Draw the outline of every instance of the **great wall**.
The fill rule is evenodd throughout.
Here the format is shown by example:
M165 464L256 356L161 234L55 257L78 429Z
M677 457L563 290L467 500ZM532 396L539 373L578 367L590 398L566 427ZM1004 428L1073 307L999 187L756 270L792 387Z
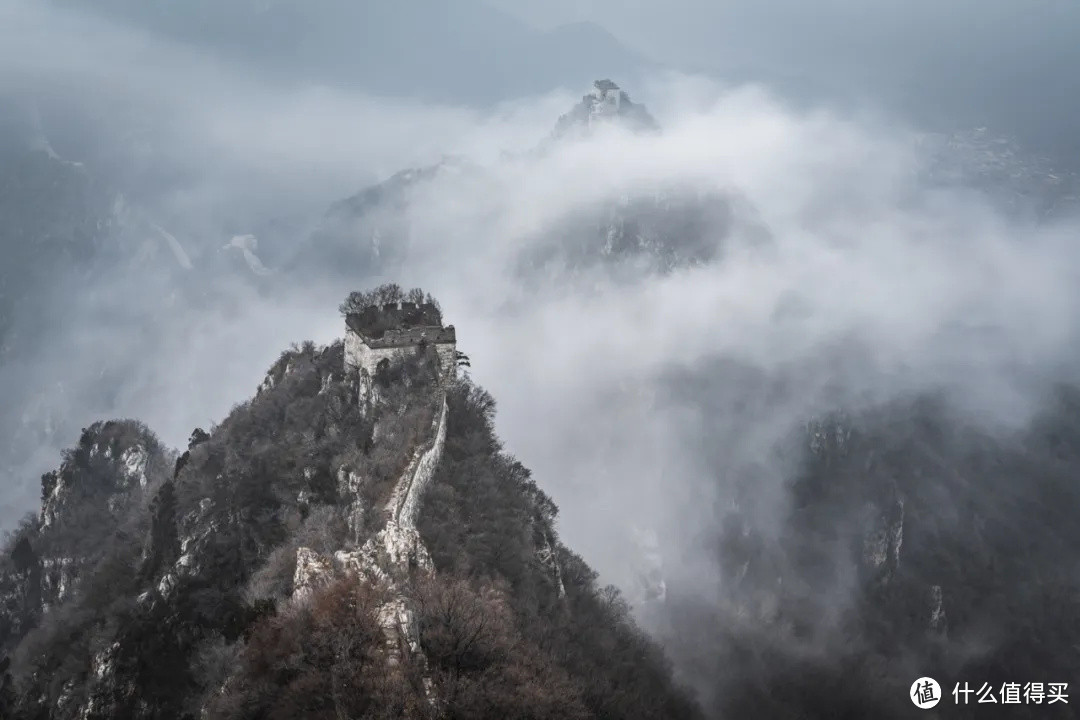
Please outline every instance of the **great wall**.
M453 326L443 327L435 305L403 302L373 307L346 316L345 371L355 378L360 388L358 402L369 404L378 400L371 391L375 376L380 367L428 345L435 347L439 364L439 380L435 387L434 405L436 409L427 438L417 446L383 508L385 523L382 529L357 549L340 549L329 558L304 547L297 550L294 584L294 602L305 602L315 590L340 577L353 576L360 580L379 584L387 590L390 598L380 610L380 620L386 635L388 663L398 665L403 653L419 653L419 639L408 590L408 581L412 572L433 573L433 565L416 527L416 517L422 493L432 480L441 458L445 441L447 416L446 385L456 374L456 336ZM343 468L339 475L349 480L344 484L355 490L363 480ZM360 503L359 496L350 498L351 504ZM354 514L363 512L364 508L353 508Z

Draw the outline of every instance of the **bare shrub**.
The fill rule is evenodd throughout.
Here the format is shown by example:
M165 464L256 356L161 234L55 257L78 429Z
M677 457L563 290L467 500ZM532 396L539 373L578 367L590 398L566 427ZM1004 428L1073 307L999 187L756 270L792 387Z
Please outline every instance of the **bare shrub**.
M244 594L246 603L254 604L261 600L271 600L277 605L292 594L297 550L303 546L322 554L328 554L341 547L348 530L340 509L329 505L321 505L312 508L288 541L271 552L262 566L253 573Z
M349 576L316 593L311 602L257 622L239 660L237 672L226 690L207 704L206 719L243 718L334 720L345 717L365 720L424 717L426 703L415 682L411 682L409 665L390 666L387 661L385 636L379 622L378 611L387 598L383 593Z
M525 642L516 628L513 615L504 592L489 584L476 589L463 579L430 579L419 584L417 617L422 645L438 688L441 717L467 720L500 717L511 717L526 720L569 720L588 717L579 689L560 668L533 645Z

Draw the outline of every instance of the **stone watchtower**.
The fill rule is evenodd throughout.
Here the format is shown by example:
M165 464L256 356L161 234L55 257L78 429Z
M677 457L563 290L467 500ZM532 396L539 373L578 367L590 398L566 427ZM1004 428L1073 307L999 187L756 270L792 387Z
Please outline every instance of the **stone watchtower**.
M599 80L595 82L590 96L586 96L590 101L590 110L588 118L588 123L590 127L599 122L608 122L620 114L623 97L623 93L617 84L609 80Z
M346 314L345 359L346 370L358 371L361 381L361 397L367 396L376 372L381 364L410 353L414 353L424 344L434 347L438 356L442 383L452 379L456 372L456 333L453 326L442 327L441 314L435 305L401 302L364 308L361 312Z

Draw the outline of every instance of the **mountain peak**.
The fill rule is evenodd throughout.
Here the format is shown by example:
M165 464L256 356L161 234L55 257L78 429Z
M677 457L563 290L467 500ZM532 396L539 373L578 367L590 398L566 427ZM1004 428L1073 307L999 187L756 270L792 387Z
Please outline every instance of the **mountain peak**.
M604 125L620 125L634 131L657 131L659 127L655 120L643 105L634 103L629 96L620 86L610 79L599 79L594 81L592 90L583 97L581 101L559 119L554 132L554 137L563 137L569 135L587 134Z
M454 370L463 359L433 297L392 283L345 298L345 339L321 348L309 342L283 352L253 399L236 407L208 432L197 428L179 459L138 422L118 421L88 427L59 470L43 479L42 514L28 520L0 547L0 717L50 717L58 720L197 716L210 720L250 717L512 717L581 719L607 714L620 718L701 717L690 695L673 679L659 649L635 626L621 597L598 585L596 573L561 542L554 521L557 509L522 466L504 452L493 426L495 399Z

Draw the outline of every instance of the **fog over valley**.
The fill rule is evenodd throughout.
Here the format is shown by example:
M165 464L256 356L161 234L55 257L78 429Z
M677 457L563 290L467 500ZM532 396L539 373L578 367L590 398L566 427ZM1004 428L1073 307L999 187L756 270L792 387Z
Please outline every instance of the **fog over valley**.
M1021 97L1020 84L954 65L916 94L905 81L907 24L874 56L881 86L853 81L852 50L801 37L799 63L776 49L788 26L739 1L722 12L692 2L518 6L508 3L191 2L187 4L0 0L0 527L9 532L10 570L0 567L0 655L11 658L0 706L19 717L251 717L271 693L256 658L273 657L289 626L314 637L338 610L314 610L303 626L286 607L333 564L374 578L353 604L405 617L402 685L356 686L348 717L496 716L520 700L533 717L621 717L625 676L588 682L594 649L536 640L589 635L551 621L580 578L588 604L610 582L627 602L626 616L581 610L580 627L640 628L613 645L655 642L636 681L656 698L644 717L906 717L910 682L927 674L942 682L1069 681L1080 643L1075 471L1080 464L1080 249L1080 182L1075 174L1075 107L1044 105L1046 120L1003 110L985 94ZM424 289L456 332L457 370L379 369L371 393L351 373L342 299L389 283ZM97 526L58 493L92 470L106 441L109 462L138 446L142 479L106 503L124 534L115 563L139 568L128 591L98 602L88 569L51 581L51 567L107 567L113 560L70 558L56 527L91 538ZM133 617L181 607L185 584L217 574L204 538L249 521L253 540L236 540L236 614L183 622L174 642L184 684L137 673ZM522 664L481 681L441 660L429 609L475 597L509 618L490 642ZM926 54L944 53L960 10L833 2L820 9L823 26L860 28L868 44L896 15L926 26ZM983 6L971 54L1007 36L1026 48L1057 18L1051 49L1080 34L1077 14L1049 3L1011 36L998 2ZM273 487L273 512L225 488L235 475ZM677 49L676 29L720 20L716 50L694 33ZM304 534L321 507L351 541ZM162 445L135 432L94 426L105 419L137 419ZM57 651L52 628L80 627L78 650ZM537 543L536 561L477 547L516 547ZM520 689L557 665L549 695ZM391 514L386 527L374 523L376 498ZM335 499L312 500L324 475Z

